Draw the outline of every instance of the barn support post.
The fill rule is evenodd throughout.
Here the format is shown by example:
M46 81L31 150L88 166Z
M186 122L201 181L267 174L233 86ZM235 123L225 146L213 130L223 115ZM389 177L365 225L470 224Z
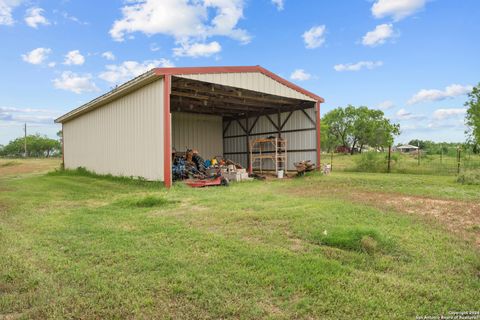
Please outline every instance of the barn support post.
M249 173L251 170L251 166L250 147L250 137L249 118L249 114L247 110L245 121L246 131L245 129L246 139L246 146L247 162L247 166Z
M277 130L278 138L282 138L282 131L281 133L282 128L281 117L281 113L279 110L277 113Z
M62 122L61 136L61 140L62 154L62 169L65 169L65 156L64 156L65 154L64 149L65 151L64 143L65 145L64 140L64 129L63 131L64 127Z
M317 170L321 170L321 129L320 108L320 101L317 101L315 106L316 120L316 144L317 164Z
M164 141L164 183L166 188L170 188L172 184L171 170L172 170L171 160L172 156L171 149L171 118L170 105L171 83L171 75L165 75L164 78Z

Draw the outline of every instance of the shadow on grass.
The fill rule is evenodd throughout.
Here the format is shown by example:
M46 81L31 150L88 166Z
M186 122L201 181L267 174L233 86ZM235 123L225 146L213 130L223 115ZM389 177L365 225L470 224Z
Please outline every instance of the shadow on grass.
M377 231L373 229L353 228L340 228L329 231L325 231L312 234L312 239L314 243L351 251L361 252L371 254L379 253L386 254L395 254L399 252L397 247L394 241L381 234Z
M85 177L99 179L123 184L141 186L155 188L164 188L164 183L161 181L149 181L141 177L136 177L132 176L128 177L124 176L114 176L110 174L103 175L90 171L83 167L79 167L76 169L57 169L54 171L47 173L47 176L68 176Z
M179 201L166 199L166 198L162 196L149 195L144 197L139 198L137 197L133 198L121 199L113 204L121 207L128 208L163 208L170 207L180 202Z

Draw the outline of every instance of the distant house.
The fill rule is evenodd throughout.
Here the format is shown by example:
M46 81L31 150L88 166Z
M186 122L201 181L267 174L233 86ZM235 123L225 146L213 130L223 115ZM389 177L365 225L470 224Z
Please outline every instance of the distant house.
M419 148L419 147L411 145L400 145L402 146L397 146L394 151L397 151L403 153L408 153L417 152Z
M351 150L350 147L346 146L338 146L337 148L336 146L335 152L338 153L350 153Z

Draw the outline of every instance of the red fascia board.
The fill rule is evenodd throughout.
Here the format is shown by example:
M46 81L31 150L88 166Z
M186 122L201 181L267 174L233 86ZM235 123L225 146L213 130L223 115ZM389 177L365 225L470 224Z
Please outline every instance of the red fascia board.
M219 67L193 67L155 68L155 74L161 76L169 75L192 74L200 74L223 73L257 72L259 72L292 89L308 96L322 103L325 102L323 98L298 86L283 78L275 74L260 66L223 66Z
M163 134L164 142L164 183L166 188L170 188L172 184L172 177L171 175L172 171L171 160L172 156L171 145L171 118L170 105L171 83L171 75L165 75L164 82L164 96L163 94L164 102L164 136Z

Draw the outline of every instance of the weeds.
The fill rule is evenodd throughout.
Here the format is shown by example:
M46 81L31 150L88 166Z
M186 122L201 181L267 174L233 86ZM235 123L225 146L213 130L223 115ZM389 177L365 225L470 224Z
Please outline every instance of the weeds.
M315 237L317 242L322 245L325 245L342 249L373 254L376 252L391 253L395 251L395 246L392 240L385 237L375 230L373 229L351 228L343 228L341 229L335 229L331 231L325 231Z
M0 167L7 167L14 166L20 164L16 161L8 161L6 162L2 163L1 162Z
M145 208L162 207L166 207L173 204L177 203L177 201L169 200L162 196L149 195L142 198L131 198L123 199L117 202L120 206L127 207Z
M480 169L476 169L478 170L474 170L466 171L460 174L457 178L457 182L462 184L473 185L480 185Z

